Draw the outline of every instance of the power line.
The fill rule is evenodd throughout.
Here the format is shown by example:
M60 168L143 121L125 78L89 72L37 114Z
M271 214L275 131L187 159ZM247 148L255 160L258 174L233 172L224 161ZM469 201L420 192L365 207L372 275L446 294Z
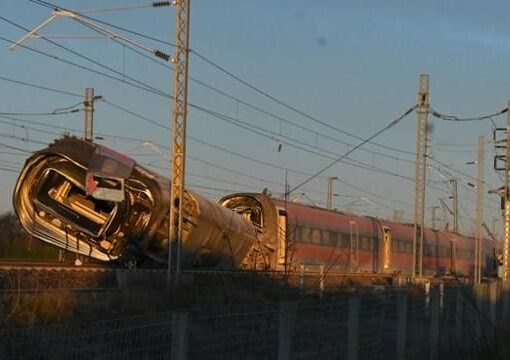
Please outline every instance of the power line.
M107 78L126 84L145 91L167 98L171 96L161 91L156 89L152 89L133 83L122 78L117 78L111 75L88 67L68 60L62 58L56 55L50 54L42 51L23 44L20 44L19 46L26 49L36 53L50 58L57 61L88 71ZM0 36L0 40L12 44L16 42L4 37Z
M452 115L446 115L438 112L432 109L430 113L435 117L439 119L447 121L464 122L475 121L490 120L494 117L501 115L507 112L509 108L505 108L497 112L491 114L474 117L466 117L464 118Z
M73 109L75 110L71 110L59 112L0 112L0 115L11 116L47 116L62 115L66 115L79 112L82 110L80 109Z
M333 126L318 119L278 99L270 94L266 91L262 90L254 85L231 72L202 54L193 49L189 49L190 53L194 54L201 59L232 78L262 95L283 106L301 115L326 127L361 141L365 139L349 132ZM84 18L133 34L144 38L175 47L175 44L138 32L103 21L98 19L83 15ZM64 8L53 3L41 0L28 0L34 3L48 8L53 10L58 9L66 11L73 12L72 10ZM415 156L416 154L413 152L378 143L370 142L371 144L394 151L404 153Z
M136 10L140 9L153 8L166 7L171 6L171 2L169 1L158 1L160 2L155 2L143 5L138 5L121 7L109 8L87 9L81 9L76 11L76 12L81 14L86 13L93 13L110 12L114 12L130 10Z
M83 95L63 90L59 89L52 88L22 81L9 78L2 76L0 76L0 80L1 80L25 86L39 89L61 94L70 96L83 98Z
M202 86L223 96L231 99L277 120L284 122L308 132L348 146L354 146L354 145L340 140L331 136L326 135L306 127L270 112L227 93L215 87L195 78L190 77L190 80ZM165 68L173 71L172 67L164 63L159 62L154 58L137 50L132 46L124 44L112 37L112 40L126 47L135 53L154 62L159 65ZM367 149L361 149L364 151L405 162L414 163L409 160L405 160L397 157ZM102 32L86 23L81 23L85 26L98 33L103 34ZM149 121L158 126L162 125L149 119Z
M367 143L389 129L397 124L404 118L411 113L416 109L416 105L414 105L405 112L400 116L392 121L387 125L369 137L369 138L365 139L353 148L344 153L344 154L334 161L327 166L320 170L312 176L303 182L291 189L286 191L286 195L291 193L315 178L345 158L360 147Z
M144 38L160 43L175 47L176 45L170 42L166 41L138 32L116 25L86 15L82 15L80 12L80 16L85 18L116 29ZM28 0L31 2L38 5L43 6L52 10L56 9L71 12L73 13L74 11L46 1L38 0Z
M109 66L105 65L98 61L88 56L82 54L68 47L62 45L56 42L41 35L39 35L39 39L40 38L59 48L64 50L95 65L112 72L117 75L119 75L130 80L139 85L145 87L153 91L158 92L161 90L156 89L151 86L136 79L116 70ZM27 32L31 30L21 25L2 16L0 16L0 19L10 24ZM22 44L17 44L20 46ZM26 48L26 46L22 46Z

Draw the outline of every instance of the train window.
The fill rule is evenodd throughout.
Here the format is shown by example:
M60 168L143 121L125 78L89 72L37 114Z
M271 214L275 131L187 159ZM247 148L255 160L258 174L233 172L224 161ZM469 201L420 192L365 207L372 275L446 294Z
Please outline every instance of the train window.
M314 244L320 244L321 242L321 231L318 229L311 229L311 242Z
M447 256L447 248L443 246L438 246L438 257L446 258Z
M329 232L330 236L330 240L329 245L335 247L337 247L338 242L337 233L335 232Z
M349 248L350 244L350 235L345 233L341 233L339 234L340 238L340 244L339 244L341 248Z
M49 208L55 215L73 223L78 227L84 231L94 236L98 236L100 232L103 228L114 215L117 207L115 202L95 199L87 195L83 189L56 170L50 168L44 175L37 191L37 196L36 201L45 208Z
M324 231L320 232L322 233L322 245L329 246L330 244L330 235L329 231L322 230Z
M401 245L400 249L402 253L408 253L410 249L409 246L409 242L405 240L401 240Z
M310 228L305 226L304 226L299 229L301 229L300 234L300 238L301 242L305 243L309 243L310 241Z
M394 240L394 246L392 246L392 252L397 253L401 253L405 251L404 242L401 240Z
M404 248L403 252L408 253L412 253L412 243L409 241L403 241L404 243Z
M369 248L369 245L368 238L364 237L362 237L361 240L361 249L366 250L370 249Z

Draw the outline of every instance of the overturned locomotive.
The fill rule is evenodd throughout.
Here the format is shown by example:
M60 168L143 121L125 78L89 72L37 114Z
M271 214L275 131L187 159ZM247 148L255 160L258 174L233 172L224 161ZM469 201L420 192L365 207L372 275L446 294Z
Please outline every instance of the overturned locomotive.
M167 262L169 245L168 232L169 180L139 165L131 158L104 146L72 137L64 137L28 158L16 184L13 198L14 208L24 229L33 236L60 248L102 261L148 260L163 263ZM184 266L238 267L256 242L257 229L240 215L192 191L185 191L182 249Z

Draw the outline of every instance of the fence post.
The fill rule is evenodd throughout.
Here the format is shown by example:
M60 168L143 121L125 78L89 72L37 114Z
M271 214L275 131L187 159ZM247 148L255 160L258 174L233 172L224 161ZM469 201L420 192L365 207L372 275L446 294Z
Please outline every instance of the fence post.
M325 286L324 285L324 265L320 265L320 297L324 296L323 295Z
M483 307L484 303L483 299L484 291L484 284L474 285L475 304L474 315L474 325L476 340L477 343L481 340L482 334L483 329L482 328Z
M397 299L397 325L396 334L397 338L396 341L397 345L396 352L396 360L405 360L406 358L407 327L407 295L404 293L399 293Z
M352 297L349 299L348 312L348 353L347 360L358 360L359 350L359 323L360 303L360 299L357 297Z
M455 334L456 342L459 347L463 347L463 332L464 320L463 313L464 309L463 288L460 287L456 289L456 296L455 319Z
M172 360L186 360L187 358L188 337L189 325L189 314L185 312L177 311L172 314L172 327L171 348L171 352L170 350Z
M281 302L280 305L279 328L278 360L288 360L292 359L292 335L294 327L295 317L295 303L289 302Z
M300 290L303 291L304 289L304 279L305 265L302 264L300 267Z
M490 317L491 321L494 326L494 328L496 327L497 317L497 306L498 286L498 282L491 282L489 285L489 307Z
M433 287L431 292L430 311L430 317L429 350L430 348L429 357L430 360L434 360L438 359L438 352L439 330L439 292L437 287Z
M501 324L503 329L509 329L510 319L510 281L505 281L502 283L501 294L501 312L502 310L501 319Z

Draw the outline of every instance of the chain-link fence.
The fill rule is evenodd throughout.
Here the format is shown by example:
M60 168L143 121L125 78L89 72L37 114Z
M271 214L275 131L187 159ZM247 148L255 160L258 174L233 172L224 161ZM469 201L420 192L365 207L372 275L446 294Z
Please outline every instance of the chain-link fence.
M318 297L278 303L262 303L245 305L206 307L87 323L0 330L0 359L7 359L193 359L349 359L413 359L506 359L510 357L504 341L509 333L510 294L507 288L495 283L474 288L433 286L424 291L413 288L388 290L377 293L351 294Z

